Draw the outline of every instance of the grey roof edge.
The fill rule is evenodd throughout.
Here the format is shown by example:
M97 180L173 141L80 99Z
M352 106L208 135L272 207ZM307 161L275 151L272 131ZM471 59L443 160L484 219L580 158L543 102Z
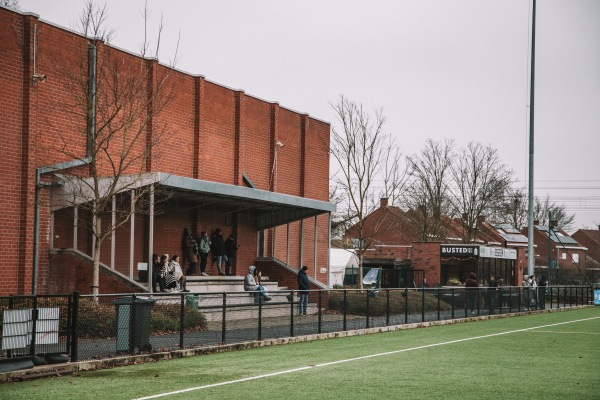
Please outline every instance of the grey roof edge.
M178 189L217 194L233 197L243 198L277 204L285 204L293 206L309 208L326 212L332 212L336 211L336 205L332 203L313 199L262 190L227 184L196 179L158 172L152 174L154 182L173 188Z

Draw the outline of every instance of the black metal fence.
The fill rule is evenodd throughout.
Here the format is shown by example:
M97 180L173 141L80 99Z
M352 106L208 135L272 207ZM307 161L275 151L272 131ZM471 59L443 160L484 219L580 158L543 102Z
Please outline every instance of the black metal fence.
M272 301L266 301L248 292L180 293L155 294L150 297L137 294L88 296L76 293L60 296L14 296L0 298L2 350L0 360L29 355L65 353L73 361L107 358L125 354L147 353L313 334L487 315L508 313L548 308L561 308L591 304L594 290L587 286L555 286L546 288L508 287L493 289L485 287L469 289L458 287L386 289L365 290L343 289L309 291L307 315L299 315L300 299L296 291L271 292Z

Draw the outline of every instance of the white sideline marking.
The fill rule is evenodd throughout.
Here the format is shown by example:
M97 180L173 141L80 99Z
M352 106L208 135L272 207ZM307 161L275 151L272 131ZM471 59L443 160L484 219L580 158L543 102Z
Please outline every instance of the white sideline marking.
M446 345L474 340L487 338L509 334L523 332L543 328L568 324L577 322L581 322L600 318L600 317L593 317L577 320L558 323L503 332L486 335L467 338L409 348L407 349L397 350L341 360L324 363L302 367L266 374L229 381L222 382L184 389L176 391L164 393L138 398L133 400L145 400L152 399L174 395L192 391L216 387L249 381L297 372L307 370L314 368L323 367L382 356L395 354Z
M562 334L581 335L600 335L600 333L588 332L580 332L574 331L576 332L570 331L565 332L547 331L537 331L534 333L543 333Z

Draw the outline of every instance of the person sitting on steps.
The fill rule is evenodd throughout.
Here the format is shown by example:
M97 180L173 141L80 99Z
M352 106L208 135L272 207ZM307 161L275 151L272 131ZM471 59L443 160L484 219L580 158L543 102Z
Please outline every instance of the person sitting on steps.
M259 303L259 296L262 296L265 301L270 301L271 297L269 296L267 288L259 284L260 282L257 282L257 278L260 281L260 272L256 271L256 266L250 266L248 270L248 274L244 278L244 291L256 292L255 299L255 303Z

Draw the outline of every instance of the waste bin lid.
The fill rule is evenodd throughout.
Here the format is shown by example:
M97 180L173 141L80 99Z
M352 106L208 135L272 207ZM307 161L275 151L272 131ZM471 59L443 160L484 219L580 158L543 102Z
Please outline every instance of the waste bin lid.
M135 299L131 297L121 297L116 299L113 303L116 304L130 305L136 303L152 303L156 302L156 299L154 298L139 296L141 297L135 297Z

